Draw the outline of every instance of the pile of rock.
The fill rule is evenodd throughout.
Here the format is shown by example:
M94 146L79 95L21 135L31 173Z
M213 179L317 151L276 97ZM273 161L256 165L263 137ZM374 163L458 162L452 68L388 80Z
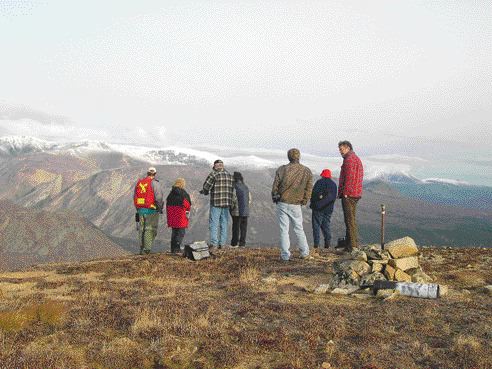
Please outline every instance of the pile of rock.
M432 282L432 278L426 275L419 264L419 251L413 239L409 237L405 237L385 244L384 251L380 245L375 244L361 247L360 249L354 251L347 257L337 261L333 265L334 273L334 277L331 284L331 288L338 288L347 289L352 291L362 288L366 288L373 285L376 280L383 280L422 283Z

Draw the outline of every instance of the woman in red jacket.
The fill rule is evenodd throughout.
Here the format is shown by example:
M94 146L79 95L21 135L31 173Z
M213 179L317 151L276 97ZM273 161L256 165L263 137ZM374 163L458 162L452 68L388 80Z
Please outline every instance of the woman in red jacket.
M172 254L180 252L181 243L184 237L186 228L188 227L191 204L191 200L189 195L184 188L185 188L185 180L182 178L178 178L175 182L169 195L167 196L166 203L167 221L168 227L172 228L171 245L171 250Z

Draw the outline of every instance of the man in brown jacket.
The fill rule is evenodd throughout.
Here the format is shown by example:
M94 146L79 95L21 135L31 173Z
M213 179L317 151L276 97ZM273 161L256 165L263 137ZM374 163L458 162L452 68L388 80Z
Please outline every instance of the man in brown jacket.
M295 148L288 150L289 164L279 167L276 172L274 182L272 188L272 198L277 207L277 215L280 227L280 237L281 259L287 262L290 258L290 248L289 229L291 221L296 235L301 258L309 258L309 249L306 237L303 228L303 220L301 206L307 204L311 196L312 188L312 173L310 169L299 163L300 157L300 151Z

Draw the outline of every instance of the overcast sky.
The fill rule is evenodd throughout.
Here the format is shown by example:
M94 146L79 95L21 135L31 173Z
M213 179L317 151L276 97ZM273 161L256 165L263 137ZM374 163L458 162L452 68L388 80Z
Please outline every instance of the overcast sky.
M339 139L349 139L364 153L396 152L425 155L427 147L436 145L440 151L469 150L472 145L489 146L492 139L492 1L486 1L237 1L104 1L46 0L34 1L0 0L0 134L44 131L56 135L161 144L212 144L228 146L280 148L294 145L314 153L334 153Z

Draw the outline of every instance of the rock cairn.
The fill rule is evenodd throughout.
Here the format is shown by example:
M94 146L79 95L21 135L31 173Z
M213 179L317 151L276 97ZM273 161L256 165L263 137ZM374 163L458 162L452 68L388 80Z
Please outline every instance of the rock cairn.
M334 273L334 277L331 284L331 288L345 289L350 291L354 291L361 288L366 288L373 285L375 281L380 280L425 283L431 282L432 278L427 275L422 269L419 263L419 251L415 242L411 237L405 237L393 241L386 244L383 251L380 245L376 244L361 247L360 249L355 250L345 258L337 261L333 264Z

